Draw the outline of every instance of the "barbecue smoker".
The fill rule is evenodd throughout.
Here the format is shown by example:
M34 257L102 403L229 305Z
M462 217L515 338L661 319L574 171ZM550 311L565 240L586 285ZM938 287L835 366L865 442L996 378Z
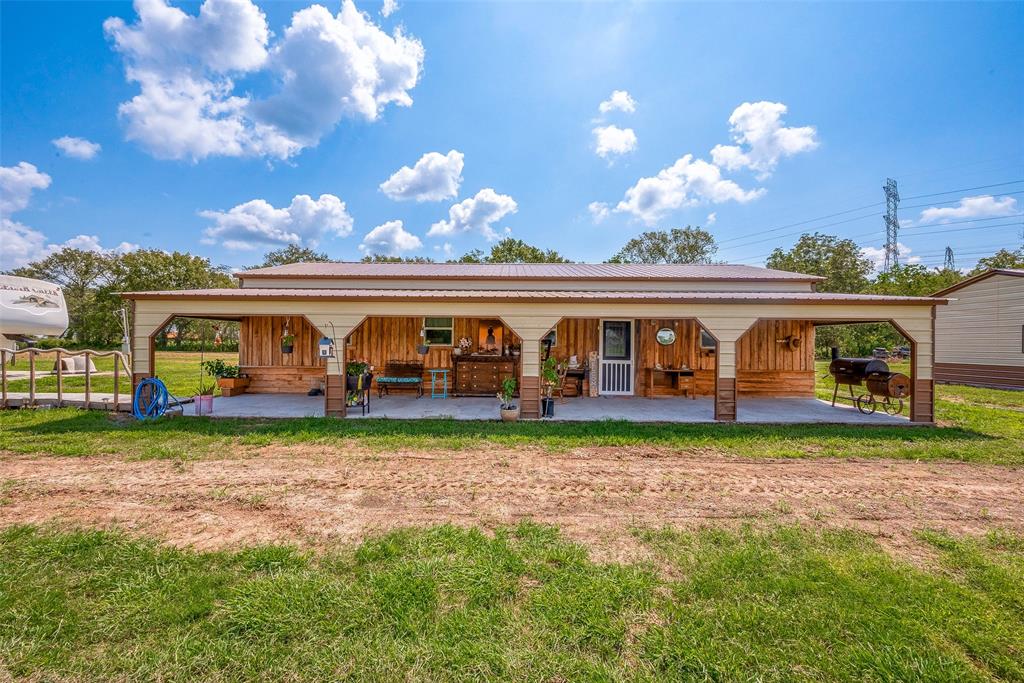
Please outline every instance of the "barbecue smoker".
M829 367L829 372L835 382L832 404L834 406L837 400L848 400L864 414L872 414L880 407L889 415L896 415L902 412L904 404L903 399L909 397L911 392L911 381L905 374L891 372L884 361L872 358L834 358ZM839 396L839 388L840 384L848 386L849 396ZM853 386L866 386L867 392L855 396Z

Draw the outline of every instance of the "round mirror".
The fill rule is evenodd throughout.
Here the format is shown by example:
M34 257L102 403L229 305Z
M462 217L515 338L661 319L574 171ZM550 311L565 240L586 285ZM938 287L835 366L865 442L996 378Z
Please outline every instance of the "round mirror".
M662 328L657 331L656 338L657 342L662 345L670 345L675 342L676 336L674 330L667 328Z

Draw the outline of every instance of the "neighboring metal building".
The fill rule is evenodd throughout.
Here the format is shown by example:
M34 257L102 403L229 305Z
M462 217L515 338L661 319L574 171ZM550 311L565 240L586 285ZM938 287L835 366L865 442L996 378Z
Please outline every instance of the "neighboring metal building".
M935 308L935 357L934 374L936 382L1024 389L1024 269L993 269L967 279L934 295L951 299L950 304Z

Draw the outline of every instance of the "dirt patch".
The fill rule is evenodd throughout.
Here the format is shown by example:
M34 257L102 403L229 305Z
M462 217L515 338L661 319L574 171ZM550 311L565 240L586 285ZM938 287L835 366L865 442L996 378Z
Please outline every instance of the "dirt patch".
M1024 532L1024 468L968 464L843 459L744 459L725 457L709 449L687 453L658 449L579 449L557 454L538 449L431 452L409 450L384 454L310 446L262 448L255 457L193 461L134 461L111 457L76 458L0 455L0 525L55 522L111 527L154 536L173 544L208 549L263 542L282 542L313 546L360 539L375 532L404 526L452 523L490 528L527 519L559 525L568 537L586 542L605 560L643 555L629 532L634 527L736 525L747 521L800 522L818 526L856 528L876 536L884 545L913 556L914 531L924 528L944 529L957 534L979 534L997 526Z

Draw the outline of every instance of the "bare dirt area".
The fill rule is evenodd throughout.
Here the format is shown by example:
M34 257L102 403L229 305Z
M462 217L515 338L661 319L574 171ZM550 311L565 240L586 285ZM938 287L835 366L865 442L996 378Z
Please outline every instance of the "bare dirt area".
M838 459L736 459L709 452L678 453L649 449L581 449L564 454L528 449L481 452L402 452L385 454L336 450L314 446L265 448L253 456L193 461L136 461L110 457L64 458L0 454L0 525L53 522L114 528L152 536L176 545L213 549L265 542L283 542L315 547L338 541L356 541L372 533L404 526L450 523L491 528L525 519L558 525L568 537L588 543L598 557L623 559L638 551L629 531L635 527L736 525L745 521L794 522L867 531L893 550L914 555L914 531L927 527L959 534L978 534L997 527L1024 532L1024 468L952 463Z

